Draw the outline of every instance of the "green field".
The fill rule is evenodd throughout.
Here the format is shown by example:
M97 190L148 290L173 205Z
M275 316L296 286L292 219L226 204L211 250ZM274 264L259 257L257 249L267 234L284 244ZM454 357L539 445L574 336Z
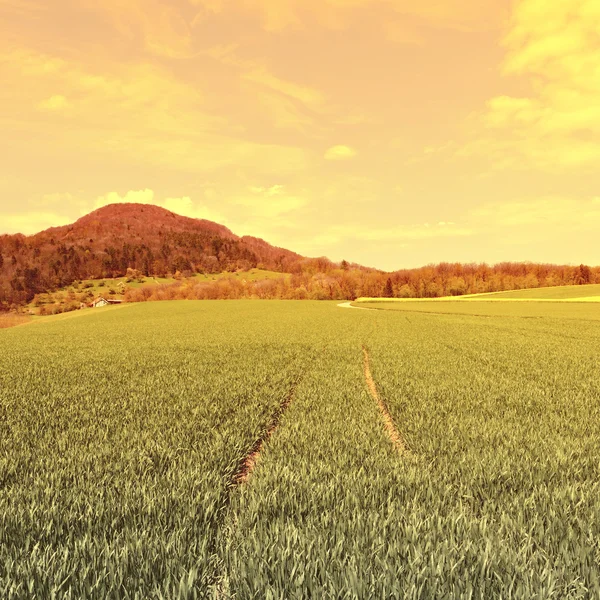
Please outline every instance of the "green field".
M595 297L600 298L600 284L564 286L515 290L465 296L465 298L474 299L482 299L486 298L495 299L531 299L536 300L543 299L553 300L576 299Z
M70 304L72 309L78 308L80 301L87 304L97 297L103 297L122 300L127 289L138 289L143 287L174 284L177 280L173 277L152 277L134 279L125 277L110 279L88 279L74 282L72 285L59 289L54 292L37 294L33 301L28 305L27 310L33 314L39 314L39 309L44 306L53 308L63 308ZM289 274L255 268L248 271L224 272L210 274L198 273L184 280L196 283L208 283L230 278L237 280L257 281L278 279L282 277L290 278ZM52 315L52 310L47 311Z
M537 302L533 301L487 301L445 300L414 300L410 299L388 302L376 301L362 301L354 303L355 307L386 311L408 313L427 313L433 315L461 315L479 317L496 317L502 319L510 318L523 319L558 319L566 322L571 320L590 321L600 321L600 303L592 302L570 302L558 301L554 302L546 301Z
M343 310L328 301L179 301L118 306L45 319L0 332L0 598L234 598L238 599L497 598L600 598L600 382L597 357L600 344L600 305L559 303L387 303L384 310ZM408 450L400 451L391 441L382 412L366 385L363 350L367 351L375 386ZM259 447L261 452L246 480L247 457ZM454 304L477 314L452 314Z
M527 301L538 302L600 302L600 284L592 284L588 285L563 286L514 290L466 295L462 296L447 296L431 298L397 298L367 297L359 298L354 302L361 303L380 303L384 304L422 302L431 302L435 303L468 301L473 302L497 302L508 301L523 302Z

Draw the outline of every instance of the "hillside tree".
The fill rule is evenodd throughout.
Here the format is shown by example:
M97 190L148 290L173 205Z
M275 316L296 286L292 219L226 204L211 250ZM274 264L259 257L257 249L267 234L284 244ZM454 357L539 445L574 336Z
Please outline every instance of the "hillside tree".
M394 296L393 287L391 278L388 278L385 285L383 296L386 298L393 298Z

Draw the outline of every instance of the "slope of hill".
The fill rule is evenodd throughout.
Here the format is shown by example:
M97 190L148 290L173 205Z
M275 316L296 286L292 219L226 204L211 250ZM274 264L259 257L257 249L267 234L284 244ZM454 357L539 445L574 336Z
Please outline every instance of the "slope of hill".
M97 210L83 217L71 225L49 229L33 236L15 235L0 235L0 306L20 305L30 301L38 293L60 288L78 280L123 277L129 268L145 276L164 276L168 274L217 273L258 267L283 273L303 257L293 252L275 247L257 238L237 236L224 226L208 221L183 217L156 206L135 204L114 204Z

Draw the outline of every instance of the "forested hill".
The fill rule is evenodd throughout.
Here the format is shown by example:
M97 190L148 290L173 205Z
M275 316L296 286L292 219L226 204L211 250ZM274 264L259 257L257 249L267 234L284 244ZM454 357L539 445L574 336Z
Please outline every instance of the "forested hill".
M257 238L237 236L224 226L208 221L183 217L156 206L135 204L114 204L99 209L83 217L71 225L49 229L29 237L22 235L0 235L0 306L18 305L29 301L38 293L59 288L81 279L99 279L125 276L128 268L137 270L146 276L159 276L179 272L184 275L196 272L215 273L228 270L249 269L259 266L272 271L290 272L292 264L303 258L296 253L273 246Z
M445 263L387 273L347 262L335 263L325 258L305 258L291 251L275 247L258 238L237 236L224 226L209 221L186 218L152 205L114 204L97 210L68 226L50 229L32 236L16 235L0 235L0 310L20 307L31 301L36 295L66 287L79 280L106 279L129 276L128 270L134 270L136 278L171 276L176 280L166 294L160 290L133 290L127 299L135 300L151 298L236 298L240 297L349 300L362 296L411 297L426 298L539 287L600 283L600 267L524 263L476 264ZM196 273L212 274L257 268L291 274L280 279L243 284L240 277L199 284L190 276Z

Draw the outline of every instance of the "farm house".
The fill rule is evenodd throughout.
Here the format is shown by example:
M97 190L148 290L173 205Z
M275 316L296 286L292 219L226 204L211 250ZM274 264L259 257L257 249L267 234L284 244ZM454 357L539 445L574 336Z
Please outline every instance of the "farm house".
M92 302L91 307L94 308L104 307L105 306L121 304L123 302L120 300L106 299L102 297L99 297Z

